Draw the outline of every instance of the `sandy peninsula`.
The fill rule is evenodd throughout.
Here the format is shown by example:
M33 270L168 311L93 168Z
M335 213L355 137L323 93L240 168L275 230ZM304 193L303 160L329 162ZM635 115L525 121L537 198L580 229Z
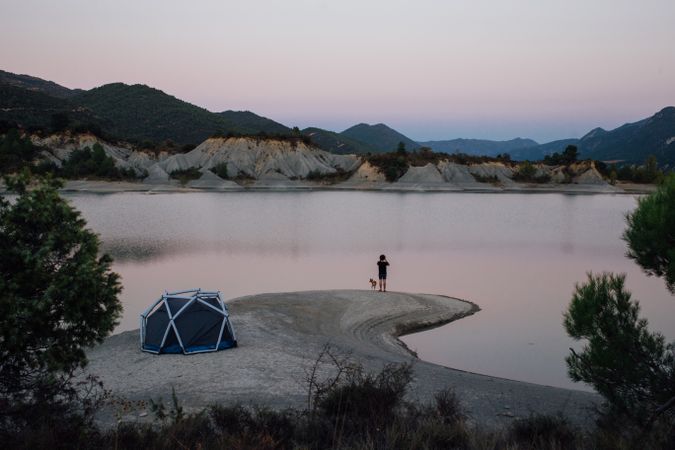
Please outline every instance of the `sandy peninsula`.
M169 400L172 386L185 407L195 409L217 402L228 404L262 405L274 408L305 407L307 391L306 374L325 344L361 363L368 370L376 371L389 363L413 362L415 378L408 393L409 401L429 403L435 393L450 386L456 390L472 419L478 424L490 426L533 414L563 414L578 423L588 423L599 397L593 394L526 383L460 371L418 360L396 337L402 334L443 324L477 312L479 308L474 304L457 299L436 295L349 290L265 294L238 298L228 302L239 344L237 348L213 353L190 355L154 355L140 352L138 330L116 334L88 352L88 372L97 375L114 395L134 401L162 398ZM146 416L147 411L136 411L126 420ZM331 366L327 364L320 368L322 375L330 374Z

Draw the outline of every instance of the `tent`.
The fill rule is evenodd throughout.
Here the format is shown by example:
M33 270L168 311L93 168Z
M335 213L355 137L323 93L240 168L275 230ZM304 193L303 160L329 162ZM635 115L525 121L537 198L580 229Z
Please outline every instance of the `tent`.
M220 292L209 292L198 289L175 292L166 292L140 316L141 326L140 330L141 350L156 354L167 353L182 353L186 354L216 351L237 346L235 334L229 319L228 309L222 299Z

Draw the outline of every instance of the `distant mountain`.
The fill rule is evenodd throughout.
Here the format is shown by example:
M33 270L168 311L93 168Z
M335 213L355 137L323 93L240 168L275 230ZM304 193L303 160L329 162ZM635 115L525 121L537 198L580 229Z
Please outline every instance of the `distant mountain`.
M16 74L0 70L0 84L4 84L25 89L31 91L40 92L58 98L70 98L82 91L78 89L70 89L53 82L27 75Z
M464 153L469 155L482 156L490 156L494 157L498 154L509 153L515 149L520 149L538 146L537 142L531 139L517 138L505 141L500 141L473 139L461 139L419 142L420 145L432 148L435 151L449 153Z
M406 146L406 150L414 150L420 148L420 144L382 123L373 125L361 123L339 133L340 136L345 137L362 142L372 147L377 152L388 152L396 150L399 142L403 142Z
M55 116L59 116L61 125L66 124L68 128L82 127L97 130L109 136L124 140L157 142L171 140L179 144L197 144L214 134L258 134L262 132L269 134L289 134L291 129L281 124L248 111L228 111L214 113L178 99L159 90L143 85L128 85L121 83L108 84L88 91L68 89L53 82L26 75L19 75L0 70L0 119L8 124L16 124L26 128L49 130L54 128Z
M229 110L218 113L217 114L224 118L228 122L240 128L252 130L252 132L264 132L268 134L288 134L292 131L286 126L268 118L257 115L255 113L248 111L233 111Z
M643 163L649 155L654 155L660 164L675 165L675 107L671 106L663 109L651 117L632 123L628 123L611 131L607 131L600 128L596 128L581 138L579 148L581 156L601 160L622 160L632 163Z
M577 145L580 157L604 161L616 161L634 164L642 164L649 155L654 155L660 165L675 166L675 107L670 106L663 109L651 117L632 123L628 123L613 130L608 131L601 128L595 128L579 139L564 139L536 146L513 150L510 154L513 160L538 160L549 154L563 151L567 145Z
M327 151L338 154L356 154L377 153L376 148L362 142L349 138L338 133L314 127L302 129L302 133L307 136L319 147Z
M533 161L542 160L547 155L553 154L554 152L562 153L568 145L574 145L579 146L579 139L575 138L571 138L569 139L564 139L553 141L543 144L538 145L512 149L509 153L512 160L522 161L527 160Z

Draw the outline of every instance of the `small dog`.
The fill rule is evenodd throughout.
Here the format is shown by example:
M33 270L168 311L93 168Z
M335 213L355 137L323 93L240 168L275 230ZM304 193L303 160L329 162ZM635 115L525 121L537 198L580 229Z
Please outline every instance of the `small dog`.
M377 281L371 278L370 279L371 289L374 290L377 288Z

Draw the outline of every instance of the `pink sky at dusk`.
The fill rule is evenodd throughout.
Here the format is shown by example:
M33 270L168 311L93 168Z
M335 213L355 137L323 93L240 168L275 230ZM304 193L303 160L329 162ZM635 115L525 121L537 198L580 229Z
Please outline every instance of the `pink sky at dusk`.
M291 126L317 126L338 131L360 122L384 122L416 140L468 137L499 139L528 136L541 142L566 137L578 137L597 126L611 128L644 118L675 102L675 0L569 0L565 1L505 0L500 1L422 0L344 0L340 1L308 0L187 1L171 0L68 0L62 1L0 0L0 69L45 78L72 88L89 88L115 81L146 84L213 111L232 109L253 111Z

